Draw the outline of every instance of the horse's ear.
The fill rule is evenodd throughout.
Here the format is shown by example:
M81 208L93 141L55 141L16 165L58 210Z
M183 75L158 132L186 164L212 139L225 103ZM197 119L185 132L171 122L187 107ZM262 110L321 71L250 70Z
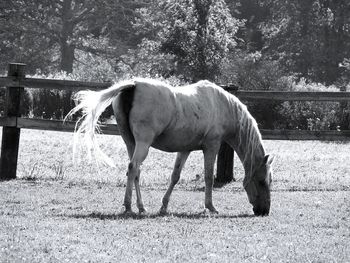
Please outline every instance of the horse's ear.
M275 156L270 157L270 155L265 155L263 162L263 163L267 165L271 165L273 162L275 158Z

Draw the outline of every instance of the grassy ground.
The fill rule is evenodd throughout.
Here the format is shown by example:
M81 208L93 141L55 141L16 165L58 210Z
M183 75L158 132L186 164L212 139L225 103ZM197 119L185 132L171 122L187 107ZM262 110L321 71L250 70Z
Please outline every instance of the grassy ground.
M172 168L174 155L152 150L142 169L142 194L149 215L142 217L124 217L120 212L123 197L127 159L125 148L118 136L102 136L101 141L117 164L117 168L95 167L83 161L76 167L72 165L70 142L73 134L65 133L22 130L18 174L19 179L0 183L0 262L144 262L181 262L185 261L200 262L349 262L350 258L350 169L349 154L350 144L338 143L265 141L267 151L276 155L271 214L267 217L254 217L242 185L243 172L239 161L235 160L235 176L237 181L215 191L213 200L220 214L214 217L203 214L203 160L201 153L192 153L187 163L179 186L175 190L169 205L171 215L162 217L157 214Z
M75 166L72 161L72 133L27 130L23 130L21 137L18 173L19 178L30 179L34 180L39 179L61 180L73 182L87 182L108 183L120 186L124 186L128 160L125 147L120 136L112 136L108 135L100 136L100 141L105 151L116 162L116 168L91 165L84 156L77 159L81 161ZM349 157L350 143L343 143L308 141L265 141L266 152L276 155L274 166L274 190L350 190L350 166ZM175 158L175 153L167 153L151 149L148 157L142 166L141 185L152 187L162 187L167 185L173 166ZM192 152L186 164L181 179L181 186L202 186L203 178L203 158L201 152ZM240 162L235 154L235 176L238 181L231 186L241 189L242 182L244 173ZM201 179L194 184L193 180Z

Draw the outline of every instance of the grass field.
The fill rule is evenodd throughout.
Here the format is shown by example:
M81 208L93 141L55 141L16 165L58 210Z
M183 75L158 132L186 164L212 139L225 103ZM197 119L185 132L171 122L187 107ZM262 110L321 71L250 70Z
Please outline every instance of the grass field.
M265 141L267 151L276 155L273 183L271 214L267 217L254 217L251 207L242 188L243 171L240 162L235 158L235 175L236 181L214 192L213 198L220 215L212 216L203 213L203 160L200 152L192 153L186 165L180 182L173 195L169 205L170 215L161 217L157 214L173 165L174 155L152 150L142 168L141 182L144 201L149 214L145 216L125 217L120 213L126 178L125 174L128 162L125 148L119 136L101 136L101 143L117 164L117 168L95 167L83 159L74 167L71 158L71 145L72 134L68 133L23 130L21 136L18 176L17 180L0 183L0 262L221 262L350 262L350 256L350 143Z

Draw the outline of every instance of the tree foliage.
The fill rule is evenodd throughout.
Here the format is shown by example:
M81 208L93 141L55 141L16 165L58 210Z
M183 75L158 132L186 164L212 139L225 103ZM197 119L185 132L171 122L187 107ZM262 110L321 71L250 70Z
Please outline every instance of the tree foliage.
M0 26L2 62L15 61L28 63L30 72L39 69L44 72L51 72L55 70L62 70L68 73L73 72L74 62L77 62L74 53L78 50L89 53L105 56L117 56L125 52L126 47L131 39L128 35L128 31L132 27L133 11L142 6L143 1L81 0L54 0L50 1L42 0L31 1L15 0L1 1ZM111 42L106 45L97 46L92 44L104 36Z
M234 83L242 89L253 90L292 90L311 86L321 90L332 84L350 87L350 1L346 0L85 0L39 0L33 1L9 0L0 2L0 73L4 73L9 62L22 62L27 64L28 74L60 75L63 70L73 79L101 81L134 76L172 78L172 83L191 82L201 79L208 79L220 83ZM329 122L333 115L337 120L345 118L334 113L335 108L326 106L332 114L320 115L321 107L311 104L261 104L250 105L251 111L257 116L259 123L267 127L276 127L272 117L280 117L288 111L294 112L286 127L296 127L296 123L302 122L304 128L320 119L324 127L337 127ZM57 108L60 101L69 100L70 94L58 94L50 92L46 94L34 94L33 100L44 105L46 100L54 101ZM60 116L69 109L71 105L64 105L63 111L48 110L40 106L31 110L37 114L46 113L50 115ZM0 95L0 111L3 98Z
M350 58L350 2L346 0L296 0L290 1L271 0L269 1L260 1L270 6L271 15L269 19L264 22L262 26L266 42L267 53L272 59L280 61L286 70L290 73L297 73L300 77L328 84L334 83L341 76L341 70L339 65L344 58Z
M180 75L190 81L206 78L214 80L220 73L220 68L228 53L233 51L236 45L235 35L241 22L239 20L232 17L224 1L215 1L201 0L195 1L185 0L165 1L155 0L151 5L139 10L139 15L134 25L137 32L144 35L143 41L138 47L137 52L133 51L124 57L124 65L128 65L130 69L138 72L137 67L141 59L144 68L148 69L151 74L155 71L164 76L175 74Z
M293 75L313 81L329 84L339 81L348 82L347 68L341 66L350 56L350 2L346 0L231 0L192 0L67 0L37 1L10 0L0 2L0 66L3 72L8 62L15 61L27 63L29 72L35 72L39 69L44 73L63 70L69 73L93 67L93 63L101 58L109 64L105 66L109 72L114 72L155 76L179 76L190 81L205 78L213 80L224 80L238 72L227 72L228 68L235 69L243 60L238 58L248 57L259 51L262 57L258 67L266 66L261 61L266 61L266 65L277 63L285 75ZM89 61L88 56L94 58Z

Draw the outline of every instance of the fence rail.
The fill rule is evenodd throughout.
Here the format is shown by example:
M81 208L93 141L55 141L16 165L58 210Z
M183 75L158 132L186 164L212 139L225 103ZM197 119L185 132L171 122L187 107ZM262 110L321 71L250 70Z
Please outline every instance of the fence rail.
M229 92L234 94L242 100L256 101L257 100L282 101L336 101L340 102L345 101L350 101L350 92L306 92L284 91L242 91L232 88L228 85L223 85L221 86ZM20 86L33 88L48 89L73 90L79 90L83 89L98 90L105 89L109 87L114 83L110 82L89 82L66 80L47 79L29 78L18 80L8 77L0 77L0 87L16 87Z
M0 126L4 126L11 127L31 129L42 130L56 131L69 132L73 132L75 128L76 122L66 121L66 122L58 120L37 119L27 118L13 118L15 117L8 118L0 117ZM120 135L120 133L117 124L106 124L100 126L101 130L103 134Z
M318 131L302 130L276 130L260 129L260 131L264 140L322 140L331 141L350 140L350 130L339 131L333 130ZM4 117L0 117L0 126L4 126L11 127L31 129L42 130L56 131L67 132L73 132L75 128L75 122L67 121L40 119L22 118L16 118L12 117L8 118ZM105 124L100 126L101 130L103 134L116 135L120 135L119 129L117 124Z
M24 118L20 116L19 99L24 87L29 88L70 90L79 90L84 89L99 90L107 88L111 86L113 82L106 82L102 83L64 80L29 78L25 77L25 64L12 63L14 64L9 64L8 77L0 77L0 87L6 87L6 102L5 117L0 117L0 126L3 126L2 143L0 165L0 180L12 179L16 177L17 163L20 129L24 128L31 129L72 132L75 127L75 122L65 122L56 120L34 119ZM228 85L222 87L234 94L243 101L312 101L323 101L350 102L350 92L343 91L335 92L301 92L279 91L241 91ZM350 130L340 131L318 131L296 130L269 130L261 129L263 139L270 140L350 140ZM226 182L233 180L233 150L224 143L219 151L218 162L217 182ZM120 135L117 124L110 124L101 126L102 133Z
M99 90L107 88L111 86L113 82L90 82L78 81L68 80L48 79L30 78L16 79L12 77L0 77L0 87L16 87L20 86L33 88L48 89L72 90L79 90L84 89Z
M257 101L265 100L274 101L336 101L340 102L345 101L350 101L350 92L303 92L281 91L239 91L234 94L242 100Z

